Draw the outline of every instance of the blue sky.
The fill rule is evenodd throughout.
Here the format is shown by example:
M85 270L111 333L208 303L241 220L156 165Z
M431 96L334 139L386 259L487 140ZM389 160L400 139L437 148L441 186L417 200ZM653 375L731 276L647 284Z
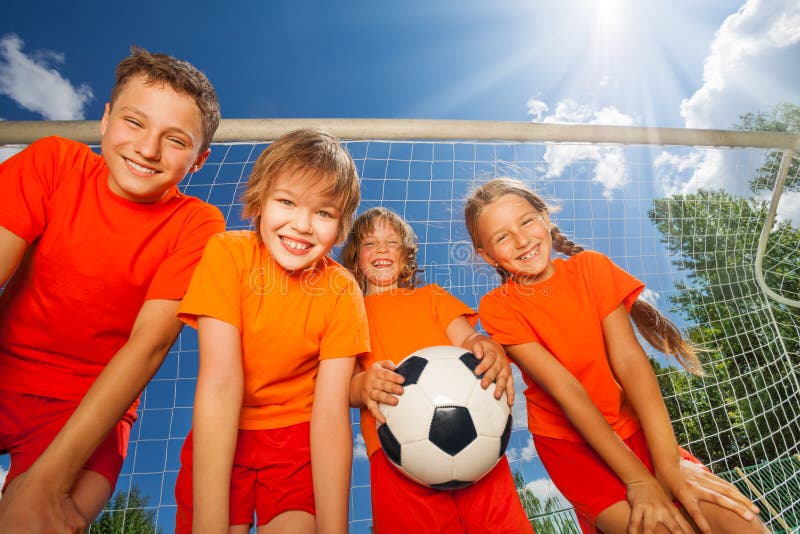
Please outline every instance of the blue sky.
M133 43L189 60L205 72L217 88L225 118L424 118L625 124L667 127L730 128L744 112L768 110L781 101L800 102L800 0L698 0L588 0L408 1L401 3L354 1L320 2L231 0L220 5L143 0L135 3L63 2L44 0L33 5L16 2L4 7L0 25L0 120L99 119L113 83L113 70ZM730 176L742 174L739 156L693 149L649 152L639 156L615 147L549 147L541 155L541 177L556 179L579 163L590 163L599 213L614 213L608 206L637 184L635 158L652 169L656 194L687 193L701 186L733 186ZM192 382L183 382L185 360L169 357L150 396L151 422L163 417L186 427ZM166 453L168 466L175 456L174 442L143 441L139 454L152 446L155 465ZM531 445L522 438L511 445L513 458L526 462L536 455ZM787 216L800 220L800 196L787 196L782 208ZM540 468L527 463L531 484L547 485ZM180 410L162 413L162 386L168 401L176 400ZM594 228L587 232L613 242L613 230ZM148 428L145 417L139 428L151 439L159 433ZM354 474L354 483L364 483L363 468ZM0 478L9 460L0 456ZM190 335L181 350L193 351Z

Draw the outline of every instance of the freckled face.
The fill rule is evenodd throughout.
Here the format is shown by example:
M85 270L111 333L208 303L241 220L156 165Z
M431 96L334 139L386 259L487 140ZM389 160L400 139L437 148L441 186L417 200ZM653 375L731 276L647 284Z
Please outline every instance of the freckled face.
M294 172L288 171L277 177L264 204L261 214L261 221L259 229L263 241L271 255L283 268L289 271L301 270L312 266L332 249L339 235L341 222L341 201L323 193L325 184L309 186L310 180L303 179Z
M540 281L549 278L554 272L554 267L550 259L552 244L549 219L546 214L540 213L523 198L513 194L506 194L484 207L478 219L477 232L480 243L479 254L492 266L498 265L513 275L518 282Z

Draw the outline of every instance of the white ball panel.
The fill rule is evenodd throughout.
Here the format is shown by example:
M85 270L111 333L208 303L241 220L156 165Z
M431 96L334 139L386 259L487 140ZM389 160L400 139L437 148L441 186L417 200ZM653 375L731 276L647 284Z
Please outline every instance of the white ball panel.
M454 460L453 473L453 479L463 481L474 481L478 479L494 466L499 461L500 437L492 437L478 436L474 441L457 455Z
M431 361L426 367L419 380L419 385L435 406L466 406L473 389L480 386L477 377L458 359L451 358Z
M417 384L405 388L403 393L400 397L400 403L396 406L381 404L381 410L393 434L401 445L428 439L430 424L434 411L434 407Z
M401 462L404 469L412 476L432 485L445 483L453 480L453 458L427 440L402 446Z
M505 394L499 399L495 399L493 395L494 391L494 384L485 390L479 386L473 390L467 405L474 423L476 429L479 435L490 436L501 436L504 430L510 413L510 409L507 403L507 398Z

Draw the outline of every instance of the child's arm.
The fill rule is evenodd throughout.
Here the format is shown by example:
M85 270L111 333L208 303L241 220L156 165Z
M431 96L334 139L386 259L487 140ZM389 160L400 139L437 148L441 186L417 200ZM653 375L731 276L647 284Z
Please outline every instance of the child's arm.
M0 287L2 287L8 280L17 267L27 248L27 242L23 239L5 228L0 226Z
M314 400L311 417L311 454L313 485L316 508L316 533L346 533L348 528L348 512L350 477L352 461L352 436L349 415L349 387L354 365L355 358L337 358L321 360L315 386Z
M509 406L513 406L514 398L514 387L510 364L503 347L490 338L476 331L464 315L454 318L447 327L446 334L451 343L471 351L481 362L475 370L476 375L484 374L481 385L485 390L493 381L496 385L494 397L499 399L505 390Z
M681 460L677 444L656 376L644 351L636 338L626 308L622 304L604 319L602 324L612 370L640 420L650 451L657 476L676 499L680 501L702 532L710 533L711 529L699 506L699 501L708 501L731 510L747 520L752 520L758 509L733 486L708 473L708 477L681 468Z
M176 317L179 302L170 300L148 300L143 305L136 319L128 342L118 351L91 386L73 414L45 451L14 486L13 494L7 493L0 502L0 531L13 531L18 524L19 531L37 524L35 531L47 531L54 523L42 523L50 521L60 523L62 530L65 521L76 522L71 491L85 463L109 432L118 422L157 370L180 331L182 324Z
M194 534L227 532L230 524L229 499L231 473L238 433L238 424L242 403L244 382L241 356L241 335L238 327L214 318L202 316L198 318L199 355L199 369L195 397L193 420L193 520Z
M366 407L379 423L385 423L385 419L378 406L378 402L394 406L399 402L396 396L404 393L401 385L404 381L404 377L394 372L395 364L390 360L384 360L373 364L366 369L362 369L360 362L356 362L353 376L350 383L349 399L351 407L358 408Z
M552 354L536 342L506 346L508 352L526 373L556 401L576 430L608 465L627 487L627 498L631 508L631 520L628 531L638 532L639 525L652 526L661 522L670 532L679 528L686 532L693 531L658 482L613 430L594 404L581 384Z

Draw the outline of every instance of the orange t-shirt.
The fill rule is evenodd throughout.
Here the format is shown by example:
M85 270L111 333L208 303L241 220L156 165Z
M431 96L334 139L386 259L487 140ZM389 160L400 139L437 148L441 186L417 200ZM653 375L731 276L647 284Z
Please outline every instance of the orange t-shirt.
M513 345L537 342L554 355L581 383L594 403L617 434L624 440L640 428L638 420L614 377L609 363L602 330L602 320L622 303L629 310L644 287L642 283L618 267L607 256L591 251L585 251L566 259L554 259L555 274L543 282L531 285L520 285L510 281L491 291L481 299L479 310L482 324L495 340L504 345ZM584 441L553 399L523 372L525 382L529 430L534 434L580 442Z
M242 360L244 375L244 393L239 428L247 430L282 428L310 420L316 377L320 360L356 356L369 350L368 326L361 291L350 273L329 257L322 258L315 268L291 274L274 261L252 231L229 231L210 238L179 310L179 318L196 328L198 316L213 317L237 327L241 333Z
M172 188L159 203L145 204L132 202L115 195L108 187L108 169L103 159L83 144L61 138L51 137L39 140L0 165L0 225L25 240L30 247L0 298L0 389L74 401L80 400L109 360L128 341L132 325L146 299L181 299L209 236L224 230L224 219L217 208Z
M465 316L473 326L477 323L477 313L435 283L417 288L399 289L376 295L369 295L364 298L367 313L372 351L359 357L362 367L366 368L379 361L388 360L398 363L415 351L425 347L451 344L446 335L446 330L452 321L461 316ZM362 408L360 423L362 433L366 443L368 455L372 455L380 446L375 419L367 408Z

